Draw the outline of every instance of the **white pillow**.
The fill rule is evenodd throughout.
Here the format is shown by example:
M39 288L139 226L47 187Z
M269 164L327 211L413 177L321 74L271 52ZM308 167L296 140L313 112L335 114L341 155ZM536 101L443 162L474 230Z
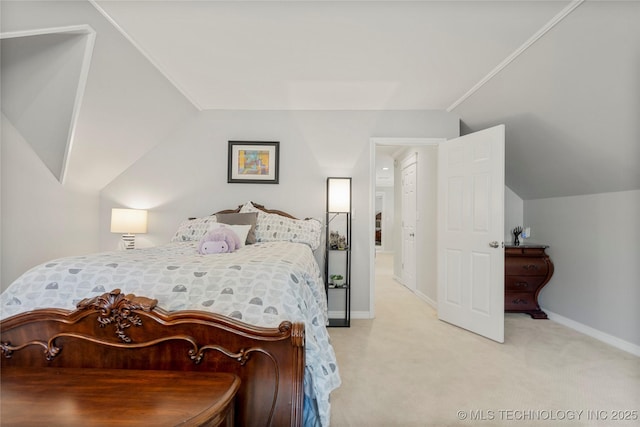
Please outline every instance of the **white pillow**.
M322 221L313 218L304 220L293 219L276 214L267 213L257 209L250 201L240 209L240 212L258 212L258 218L255 228L256 242L285 241L300 243L304 243L311 247L312 250L316 250L320 246L322 231Z
M229 228L235 232L239 238L241 244L240 246L241 248L245 246L246 239L250 229L253 226L249 224L245 225L231 225L219 223L212 223L209 229L206 234L213 231L218 228L223 227Z
M217 219L215 215L204 217L191 219L183 221L179 226L177 231L172 238L170 242L196 241L200 241L209 230L212 225L216 223Z

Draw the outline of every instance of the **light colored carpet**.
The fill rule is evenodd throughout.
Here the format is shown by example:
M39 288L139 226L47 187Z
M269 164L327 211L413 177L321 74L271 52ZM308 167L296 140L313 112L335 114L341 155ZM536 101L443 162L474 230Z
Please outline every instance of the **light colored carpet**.
M438 320L434 309L392 278L392 260L390 254L378 254L376 262L376 320L352 320L352 328L333 328L329 330L337 356L343 385L332 393L332 426L553 426L640 426L640 359L549 320L534 320L524 314L505 314L505 344L499 344ZM629 411L626 421L615 420L620 411Z

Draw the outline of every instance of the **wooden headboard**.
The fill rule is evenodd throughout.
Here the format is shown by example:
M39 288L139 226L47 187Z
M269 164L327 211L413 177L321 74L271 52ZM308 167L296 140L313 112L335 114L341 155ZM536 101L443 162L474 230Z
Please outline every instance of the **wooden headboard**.
M290 214L283 211L272 209L267 209L264 205L258 204L254 202L251 202L256 208L262 211L267 213L276 214L290 218L294 219L298 219ZM239 213L243 205L239 205L236 209L229 209L220 211L215 213L216 214Z
M58 309L41 309L16 315L1 321L0 366L120 369L136 369L231 372L242 378L235 409L237 426L302 426L305 328L301 323L282 322L277 329L251 326L224 316L200 311L179 311L171 313L156 307L157 300L123 294L117 289L98 297L82 300L74 311Z

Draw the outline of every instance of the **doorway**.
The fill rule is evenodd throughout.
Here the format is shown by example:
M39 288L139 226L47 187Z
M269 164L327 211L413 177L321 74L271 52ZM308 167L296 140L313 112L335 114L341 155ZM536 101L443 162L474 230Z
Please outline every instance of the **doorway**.
M436 240L436 183L437 145L445 139L437 138L373 138L371 142L371 212L376 213L375 203L377 193L381 190L376 175L380 172L379 157L390 157L392 168L389 172L392 178L387 177L385 182L393 181L385 190L386 201L382 216L382 243L386 252L392 253L392 261L385 257L385 262L389 262L394 280L402 283L403 274L402 269L403 262L402 247L403 243L402 222L402 160L412 153L417 153L419 166L415 172L416 183L423 187L415 192L422 194L425 190L433 200L429 202L418 196L414 209L416 223L412 238L415 238L414 256L416 261L412 263L413 277L417 279L412 291L435 308L436 276L435 254ZM380 252L375 243L375 214L371 214L371 223L372 237L370 271L370 316L375 317L375 270L377 259L376 253ZM424 238L428 239L428 245L421 242ZM425 212L427 208L434 212ZM419 169L424 163L424 170ZM429 180L427 184L422 183ZM426 178L432 175L431 179Z
M499 244L504 230L504 163L505 129L504 124L449 140L428 140L424 147L435 146L435 167L424 169L432 173L422 176L417 172L417 180L420 184L432 182L436 189L432 209L425 209L422 202L416 203L416 256L419 260L416 264L417 283L415 293L419 295L423 280L435 286L432 301L438 312L439 319L499 342L504 342L504 256ZM407 140L371 139L371 185L375 192L374 168L377 146L387 141L396 145L406 145ZM375 250L370 251L370 316L375 317ZM434 259L422 256L421 245L433 245L435 255ZM437 238L430 238L424 233L425 225L433 225ZM429 221L421 213L435 211L435 220ZM370 194L370 213L373 209L373 190ZM373 231L373 214L369 229ZM419 198L424 193L420 189Z

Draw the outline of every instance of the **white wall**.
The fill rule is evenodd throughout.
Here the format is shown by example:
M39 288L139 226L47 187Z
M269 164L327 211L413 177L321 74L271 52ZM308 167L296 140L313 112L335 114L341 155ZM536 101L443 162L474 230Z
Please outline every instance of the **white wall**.
M97 34L86 86L74 135L65 184L61 185L33 150L33 145L50 149L45 132L29 130L22 133L3 114L2 125L2 277L2 289L6 288L17 276L40 262L68 255L78 255L99 250L100 233L108 231L108 220L100 209L99 190L174 129L195 115L195 109L163 75L88 2L1 2L2 32L25 31L88 24ZM23 95L2 97L2 110L12 110L13 121L24 120L22 129L39 125L42 120L27 120L38 116L22 115L25 106L12 104L26 102L25 93L38 102L30 107L42 112L42 106L60 105L60 113L70 110L64 100L69 96L69 85L60 85L57 78L49 80L45 76L41 79L2 79L2 91L4 95L7 84L13 86L5 92ZM32 49L19 50L19 55L9 57L11 64L3 64L4 68L21 64L17 72L49 67L49 77L59 77L50 68L61 73L70 71L59 64L42 64L48 61L69 63L68 46L51 46L49 36L43 36L41 43L33 40L20 40L35 43ZM68 117L48 113L46 122L65 120L68 128ZM46 126L54 138L52 127ZM34 139L42 139L38 145Z
M396 250L394 246L394 237L395 233L394 226L394 213L395 193L393 187L376 187L376 193L384 193L384 204L382 207L382 221L381 226L382 230L382 245L376 247L377 250L390 252Z
M84 94L77 119L67 165L65 182L96 193L142 156L169 133L197 113L196 108L128 40L87 1L54 2L22 1L9 1L0 3L3 32L21 32L88 24L96 33ZM20 129L26 129L22 135L33 145L50 151L52 143L43 138L57 126L69 126L69 121L61 125L68 99L75 99L75 89L70 95L69 84L61 84L59 74L64 72L71 81L76 76L68 70L70 56L77 55L78 46L52 44L61 36L20 37L20 45L26 43L31 47L7 57L12 64L3 64L3 68L18 67L17 74L39 69L43 76L26 79L20 78L2 79L3 90L2 109L14 112L6 116ZM5 85L16 85L6 92L21 94L4 99ZM49 109L57 105L61 110L52 115ZM46 66L40 65L48 61L54 61ZM34 132L40 125L45 127ZM2 59L6 60L4 49Z
M437 232L438 228L437 219L437 175L438 155L437 146L424 146L417 149L419 161L418 177L419 183L418 190L420 195L418 199L419 213L417 231L421 237L418 241L418 247L420 257L416 263L418 270L418 279L415 290L433 304L437 303Z
M74 123L74 114L79 83L81 78L87 45L91 45L92 38L86 29L83 33L62 33L8 38L1 40L2 58L0 73L2 89L2 112L26 139L57 178L62 181L67 157L67 146L71 144L72 127Z
M532 241L549 245L548 252L555 266L555 272L551 280L541 292L539 300L543 309L636 346L640 346L640 311L637 306L640 301L640 190L579 196L524 201L524 220L532 229Z
M2 115L1 153L1 195L2 279L2 290L9 286L11 282L28 269L40 263L57 257L95 252L98 250L98 212L99 200L98 193L84 193L62 185L4 115Z
M512 244L514 240L512 232L513 229L518 226L525 226L524 221L524 201L515 193L509 187L505 186L505 207L504 228L505 226L504 235L504 244Z
M117 245L118 237L109 233L108 220L110 209L117 206L128 206L149 209L149 234L139 237L139 244L162 244L169 240L180 221L190 216L201 216L253 200L269 207L285 210L298 217L324 217L326 176L353 176L353 224L352 311L369 313L369 257L374 249L369 227L371 190L370 183L370 137L450 137L458 134L459 122L457 116L441 111L298 111L206 111L169 137L104 189L101 194L100 249L111 249ZM228 140L255 140L280 141L280 184L227 184L227 144Z

